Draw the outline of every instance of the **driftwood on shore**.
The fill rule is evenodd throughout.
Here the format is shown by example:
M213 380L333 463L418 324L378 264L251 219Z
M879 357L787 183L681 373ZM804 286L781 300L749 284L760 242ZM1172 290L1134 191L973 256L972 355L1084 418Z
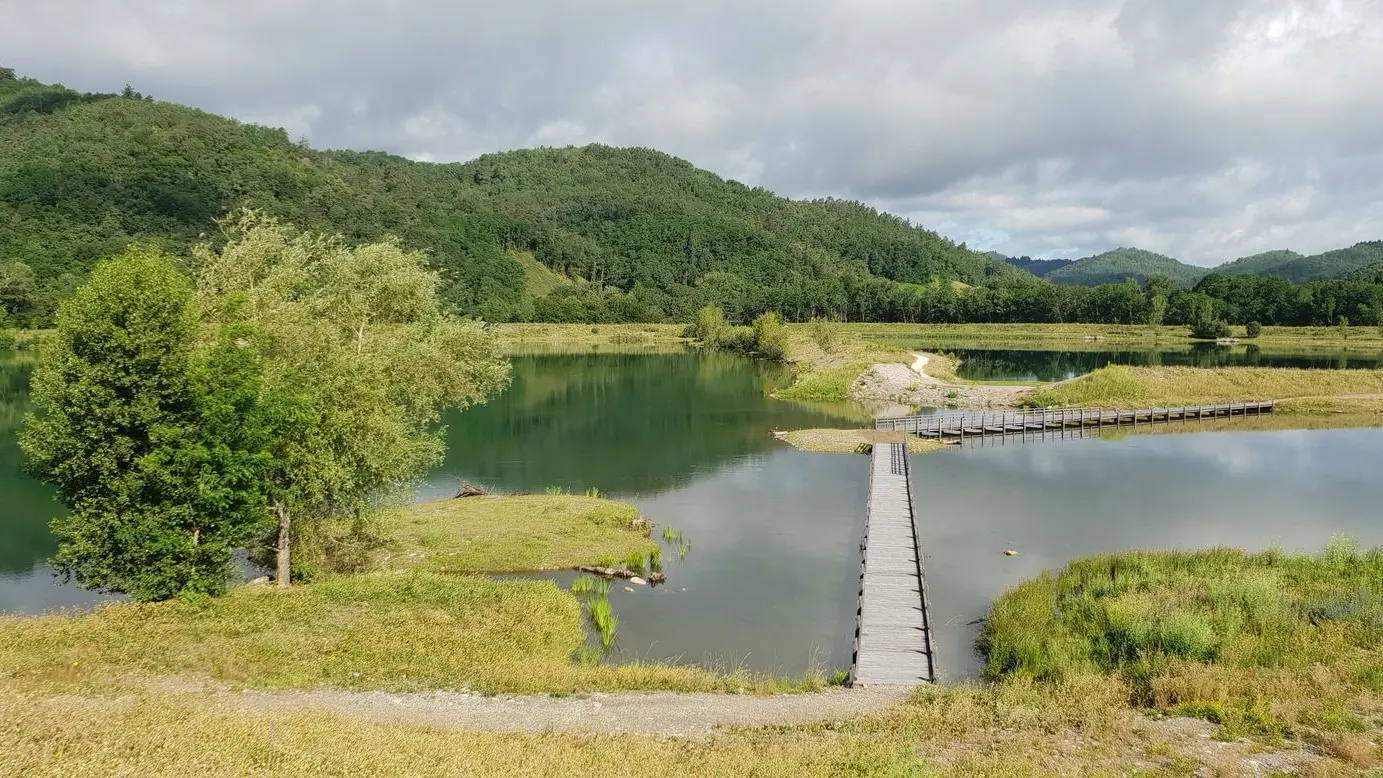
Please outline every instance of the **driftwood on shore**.
M463 482L454 498L456 499L483 496L487 493L482 489L468 482Z
M646 581L640 577L640 573L632 572L622 568L613 568L593 566L578 566L578 571L602 576L608 578L616 578L629 580L633 583L641 585L645 583L655 585L666 583L666 575L661 572L653 572Z
M612 568L592 566L579 566L577 569L581 572L589 573L609 578L614 578L629 579L635 577L636 573L620 568Z

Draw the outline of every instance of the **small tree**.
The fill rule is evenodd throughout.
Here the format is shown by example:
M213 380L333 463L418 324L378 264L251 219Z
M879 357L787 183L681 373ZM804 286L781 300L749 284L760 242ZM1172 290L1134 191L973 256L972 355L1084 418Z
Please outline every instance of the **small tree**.
M1249 321L1246 326L1246 337L1249 339L1255 339L1260 336L1262 329L1261 323L1254 321Z
M687 336L698 341L708 348L715 348L720 346L730 328L721 309L713 305L706 305L698 310L692 322L687 329Z
M319 235L296 233L256 214L246 213L228 227L228 243L220 252L202 246L195 255L199 298L209 320L222 326L243 325L255 334L248 344L264 363L264 380L259 394L260 414L269 421L271 462L262 477L268 505L277 525L274 541L278 584L286 587L291 581L293 539L310 523L358 512L374 500L408 486L442 458L443 446L438 420L442 408L463 408L482 401L508 381L508 364L485 326L444 313L437 293L440 281L421 253L404 251L395 240L357 247Z
M84 587L124 593L140 600L164 599L182 594L214 594L223 591L231 575L231 552L257 535L264 519L257 475L264 462L263 441L251 416L260 368L254 356L230 342L212 340L205 351L197 335L190 284L169 258L153 251L134 249L97 267L91 277L59 311L57 333L34 374L31 393L37 410L28 418L21 440L32 473L55 486L70 513L52 524L60 545L53 568Z
M1341 339L1348 339L1349 335L1350 320L1345 316L1340 316L1338 320L1337 326Z
M773 360L782 360L787 354L787 335L782 318L775 312L766 312L753 320L752 325L754 333L754 349L761 358Z

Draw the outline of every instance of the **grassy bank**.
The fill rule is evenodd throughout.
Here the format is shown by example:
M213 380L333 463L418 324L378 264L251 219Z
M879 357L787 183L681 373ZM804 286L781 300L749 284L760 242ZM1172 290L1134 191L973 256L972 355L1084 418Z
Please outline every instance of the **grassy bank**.
M580 353L635 353L680 351L686 348L687 342L682 336L684 326L667 324L609 324L593 325L561 324L503 324L492 326L502 347L509 354Z
M969 776L1116 775L1174 759L1146 754L1166 747L1161 737L1136 733L1115 684L1007 685L1000 689L925 690L887 714L831 724L761 729L732 729L701 739L595 735L534 735L479 733L451 728L375 722L297 709L275 711L247 710L233 701L211 706L197 698L152 692L113 698L41 698L8 690L0 680L0 770L0 774L141 775L231 774L260 776L311 775L518 776L555 775L784 776L964 775Z
M992 608L980 640L987 653L986 676L995 679L1025 678L1050 682L1096 674L1118 679L1127 687L1130 704L1172 714L1202 717L1222 726L1222 737L1257 736L1268 740L1297 739L1343 756L1362 769L1380 762L1378 735L1383 721L1383 550L1362 551L1350 541L1336 538L1320 557L1290 556L1277 552L1250 554L1226 549L1189 553L1131 553L1083 560L1010 590Z
M102 696L71 682L72 663L41 679L23 672L0 673L0 772L8 774L133 774L362 775L483 775L634 774L656 767L667 775L955 775L976 776L1125 775L1168 776L1266 774L1356 775L1378 766L1383 707L1383 556L1338 540L1319 558L1220 550L1194 553L1131 553L1083 560L1012 589L992 609L984 631L991 684L917 689L907 701L880 714L818 725L723 730L702 738L468 732L441 722L414 724L288 705L247 705L245 698L215 690L184 691L129 685ZM206 661L193 645L157 646L160 631L140 645L150 663ZM428 630L416 642L427 655L452 664L453 639ZM415 573L418 586L471 579ZM365 689L364 683L345 674L340 685ZM439 674L417 682L420 687L445 679ZM168 655L190 650L194 655L170 661ZM5 668L21 656L1 655ZM379 672L362 663L353 672Z
M1186 326L1168 326L1078 324L851 324L838 326L845 332L860 337L894 340L917 340L923 345L937 345L953 347L992 347L1081 349L1084 343L1089 348L1137 346L1183 348L1193 344ZM1242 342L1266 348L1281 347L1332 349L1351 348L1378 350L1383 347L1383 331L1376 327L1357 327L1343 328L1333 327L1264 327L1258 339L1247 339L1244 327L1232 327L1232 334ZM1086 338L1099 338L1094 343Z
M856 379L874 363L911 363L914 357L905 350L855 337L848 325L818 323L787 326L787 359L793 364L795 381L792 385L776 393L780 399L839 402L849 399L849 389Z
M876 444L906 442L909 453L922 454L944 450L948 446L938 441L900 433L878 431L871 429L806 429L778 433L778 438L800 450L821 453L869 453L870 447Z
M485 496L430 502L387 512L381 519L381 529L390 540L380 552L379 563L385 567L402 567L442 573L516 572L566 569L593 564L609 566L633 556L646 556L658 548L634 506L594 497L563 495L496 496Z
M373 572L334 576L288 589L262 586L240 587L221 597L194 602L122 603L103 606L90 613L32 617L0 616L0 677L41 695L139 689L151 678L204 679L251 688L313 689L324 686L377 691L470 690L491 693L563 693L628 690L730 691L773 692L820 688L822 677L782 681L657 664L600 665L585 659L581 604L574 595L547 582L495 581L473 573L566 567L646 557L656 547L633 507L591 497L545 495L526 497L480 497L414 506L388 513L379 524L385 535Z
M1216 369L1110 366L1073 380L1037 389L1030 399L1031 404L1041 407L1074 406L1117 408L1138 408L1222 403L1259 400L1293 400L1282 405L1281 411L1302 413L1343 412L1367 413L1375 410L1383 396L1383 371L1355 370L1315 370L1280 368L1222 368Z

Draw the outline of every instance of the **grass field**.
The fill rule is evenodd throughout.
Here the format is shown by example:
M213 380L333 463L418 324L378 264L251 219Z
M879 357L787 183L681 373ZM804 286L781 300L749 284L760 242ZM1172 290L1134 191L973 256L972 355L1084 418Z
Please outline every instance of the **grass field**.
M382 533L392 540L382 550L380 565L446 573L534 571L568 569L584 564L613 563L636 554L646 555L658 548L634 506L593 497L564 495L484 496L429 502L389 511L380 518Z
M1130 553L1087 559L1018 586L995 603L985 623L981 644L988 654L984 674L993 679L1027 678L1045 681L1099 674L1120 679L1127 686L1131 704L1177 715L1199 716L1222 726L1222 737L1257 736L1273 741L1291 737L1326 748L1343 747L1365 768L1379 763L1379 744L1372 740L1383 723L1383 550L1363 551L1348 539L1336 538L1319 557L1289 556L1277 551L1251 555L1228 549L1193 552Z
M225 667L226 634L242 641L264 640L266 600L247 600L223 627L209 626L230 613L206 613L198 641L150 616L132 621L111 617L85 641L9 642L0 655L0 774L489 775L643 774L690 775L924 775L1007 776L1074 775L1245 775L1270 774L1359 775L1379 766L1383 711L1383 555L1338 539L1317 557L1231 551L1132 553L1083 560L1013 588L995 604L983 629L991 684L924 688L884 713L817 725L723 730L704 738L489 733L398 723L291 707L248 707L217 689L184 690L84 677L86 663L126 645L120 668ZM390 627L418 630L419 677L387 674L363 658L333 656L330 681L345 688L446 688L451 676L430 666L456 668L465 630L394 621L392 609L381 610ZM252 657L245 666L285 687L317 680L308 645L282 645L274 657L281 668L264 668ZM353 618L337 617L348 633L379 605L359 589L313 597L358 608ZM470 579L416 573L393 577L425 591ZM1201 719L1218 740L1189 735L1194 729L1167 715ZM539 660L532 685L560 682L566 671L547 677ZM438 605L448 594L431 594L429 618L440 621ZM365 579L388 588L382 576Z
M1371 412L1383 397L1383 371L1359 370L1318 370L1238 367L1216 369L1110 366L1073 380L1039 389L1031 396L1031 404L1040 407L1077 406L1115 408L1136 408L1292 399L1295 403L1285 403L1281 410L1300 413L1343 412Z
M791 386L776 393L780 399L839 402L849 399L849 387L871 364L893 362L909 363L914 359L906 350L867 341L853 336L847 325L817 323L788 326L788 359L793 363L795 380Z

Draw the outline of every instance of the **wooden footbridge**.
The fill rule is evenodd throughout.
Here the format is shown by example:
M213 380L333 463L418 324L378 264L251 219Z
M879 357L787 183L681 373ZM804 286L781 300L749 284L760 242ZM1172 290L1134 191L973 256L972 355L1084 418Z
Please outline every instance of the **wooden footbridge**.
M853 662L850 677L851 685L915 685L936 680L936 674L919 535L908 473L908 460L905 443L884 443L873 447L865 536L861 546L862 556Z
M1037 433L1056 430L1115 427L1136 427L1143 425L1215 420L1239 417L1253 417L1273 412L1273 402L1250 402L1216 405L1192 406L1130 410L1110 410L1094 408L1043 409L952 413L879 418L875 428L905 433L956 444L970 438Z
M909 479L909 464L904 441L875 444L871 457L869 494L860 574L854 650L850 679L851 685L913 685L936 681L937 674L917 513ZM1273 412L1271 401L1220 405L1118 411L1080 408L957 413L884 418L877 420L876 428L959 444L1016 439L1052 439L1072 435L1086 438L1106 429L1256 416Z

